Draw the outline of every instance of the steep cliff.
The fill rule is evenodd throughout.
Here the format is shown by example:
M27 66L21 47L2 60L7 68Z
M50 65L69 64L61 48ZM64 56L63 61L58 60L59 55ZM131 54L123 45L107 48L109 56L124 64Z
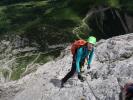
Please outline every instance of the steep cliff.
M72 61L72 56L70 53L70 46L64 50L59 58L55 60L49 62L38 68L36 72L31 73L28 75L17 81L14 81L3 84L0 85L0 100L120 100L119 97L121 90L121 86L122 86L129 81L133 81L133 73L132 75L133 67L133 33L130 33L130 34L113 37L109 39L105 40L101 40L97 43L95 51L95 55L93 63L86 77L86 81L85 82L81 82L77 79L76 75L72 78L66 83L64 88L60 89L60 79L64 77L64 76L70 69Z

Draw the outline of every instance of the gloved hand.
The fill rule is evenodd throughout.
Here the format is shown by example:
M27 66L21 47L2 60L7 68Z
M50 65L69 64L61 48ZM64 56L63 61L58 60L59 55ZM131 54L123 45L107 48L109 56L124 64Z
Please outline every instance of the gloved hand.
M90 65L88 65L87 67L88 71L90 69Z
M85 69L84 71L83 65L80 70L80 73L84 73Z
M85 79L79 72L78 75L78 79L82 82L86 81L85 80Z

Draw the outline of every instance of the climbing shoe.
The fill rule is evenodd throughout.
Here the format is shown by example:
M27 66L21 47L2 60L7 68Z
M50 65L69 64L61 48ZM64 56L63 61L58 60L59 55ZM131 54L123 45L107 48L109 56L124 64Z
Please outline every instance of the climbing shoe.
M86 81L84 80L86 79L82 76L80 75L82 74L78 74L78 79L82 82Z

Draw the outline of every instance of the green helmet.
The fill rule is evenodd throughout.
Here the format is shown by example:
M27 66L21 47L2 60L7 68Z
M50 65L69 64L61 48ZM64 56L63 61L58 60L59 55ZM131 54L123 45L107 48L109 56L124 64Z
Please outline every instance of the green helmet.
M90 36L87 40L87 42L91 43L95 45L96 43L96 38L94 36Z

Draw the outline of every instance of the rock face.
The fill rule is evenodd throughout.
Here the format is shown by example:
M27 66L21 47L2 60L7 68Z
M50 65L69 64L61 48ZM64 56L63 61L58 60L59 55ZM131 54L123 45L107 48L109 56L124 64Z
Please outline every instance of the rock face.
M30 46L29 44L29 40L27 38L23 38L17 35L13 35L7 36L9 35L4 35L4 36L0 38L0 66L1 64L0 69L0 83L2 83L10 81L10 77L13 70L12 71L13 67L13 66L17 66L15 65L16 63L16 59L27 54L33 54L34 51L35 53L38 49L37 46ZM4 74L5 73L7 74Z
M89 73L86 77L86 81L85 82L81 82L77 79L76 74L73 78L69 79L64 88L60 89L60 79L64 77L70 69L71 67L72 60L72 56L70 53L70 47L66 48L61 57L54 61L49 62L44 65L40 67L39 67L37 71L28 75L17 81L15 81L3 84L0 85L0 100L121 100L120 98L121 86L130 81L133 81L133 73L132 75L133 69L133 33L125 35L110 38L110 39L105 40L101 40L97 43L93 62L89 71Z

